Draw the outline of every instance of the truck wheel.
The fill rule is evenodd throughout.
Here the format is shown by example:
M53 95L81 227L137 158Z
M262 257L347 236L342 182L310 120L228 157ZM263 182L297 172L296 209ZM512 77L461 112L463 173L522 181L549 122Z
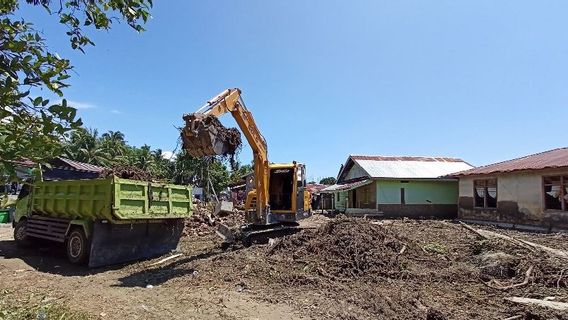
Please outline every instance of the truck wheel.
M70 233L67 239L66 244L66 251L68 259L71 263L76 264L83 264L87 261L90 249L89 247L89 243L86 237L82 228L74 228Z
M14 229L14 238L18 247L30 247L32 243L32 239L27 235L26 234L27 225L27 221L24 219L19 221L16 225Z

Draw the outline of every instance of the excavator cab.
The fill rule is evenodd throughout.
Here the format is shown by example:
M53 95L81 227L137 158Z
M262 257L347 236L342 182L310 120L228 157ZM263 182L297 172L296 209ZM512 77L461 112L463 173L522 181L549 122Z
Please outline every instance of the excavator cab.
M305 165L294 162L287 164L272 164L269 166L270 170L269 177L269 197L268 201L271 215L270 216L271 221L267 221L268 224L282 222L294 222L303 218L309 215L309 194L306 188L305 169Z

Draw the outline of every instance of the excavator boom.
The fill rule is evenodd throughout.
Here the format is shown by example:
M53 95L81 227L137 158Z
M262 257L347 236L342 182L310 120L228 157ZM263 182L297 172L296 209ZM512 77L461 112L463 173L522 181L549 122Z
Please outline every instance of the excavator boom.
M242 99L240 90L235 88L226 90L216 96L200 109L193 113L184 115L185 125L181 134L184 148L188 154L194 157L234 154L241 143L239 130L235 129L226 129L217 118L229 112L233 116L251 148L253 152L254 172L254 188L248 192L245 207L246 211L245 220L248 224L241 227L239 238L246 244L268 241L268 238L293 233L299 230L297 220L310 214L306 206L309 202L309 194L305 189L305 177L304 166L295 162L287 164L278 165L268 163L267 145L257 126L251 113L246 107ZM217 232L227 241L236 239L230 229L225 226L221 225Z
M225 90L216 96L194 113L184 115L185 125L181 134L183 142L183 147L189 155L196 157L233 154L240 145L240 135L237 129L227 129L217 119L224 114L231 113L247 140L253 152L255 183L255 192L256 213L251 222L261 221L264 213L268 208L268 161L266 141L262 136L250 112L246 107L241 97L239 88Z

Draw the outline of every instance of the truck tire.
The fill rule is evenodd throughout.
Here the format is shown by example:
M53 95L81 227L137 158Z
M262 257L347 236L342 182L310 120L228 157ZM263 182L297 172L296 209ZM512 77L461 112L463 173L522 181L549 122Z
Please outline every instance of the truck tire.
M27 220L25 219L21 219L16 225L14 229L14 238L18 247L27 248L25 247L30 247L32 243L32 239L27 235L26 234L27 224Z
M66 243L66 251L67 257L70 262L74 264L84 264L87 262L90 250L90 246L86 236L82 228L73 228L69 234Z

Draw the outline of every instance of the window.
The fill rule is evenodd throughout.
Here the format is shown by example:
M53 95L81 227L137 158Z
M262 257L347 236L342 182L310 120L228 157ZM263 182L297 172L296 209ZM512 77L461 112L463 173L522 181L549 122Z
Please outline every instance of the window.
M546 210L557 210L568 211L568 176L553 176L549 177L543 177L543 182L544 204Z
M497 208L497 179L486 179L484 180L474 180L474 207L481 208Z

